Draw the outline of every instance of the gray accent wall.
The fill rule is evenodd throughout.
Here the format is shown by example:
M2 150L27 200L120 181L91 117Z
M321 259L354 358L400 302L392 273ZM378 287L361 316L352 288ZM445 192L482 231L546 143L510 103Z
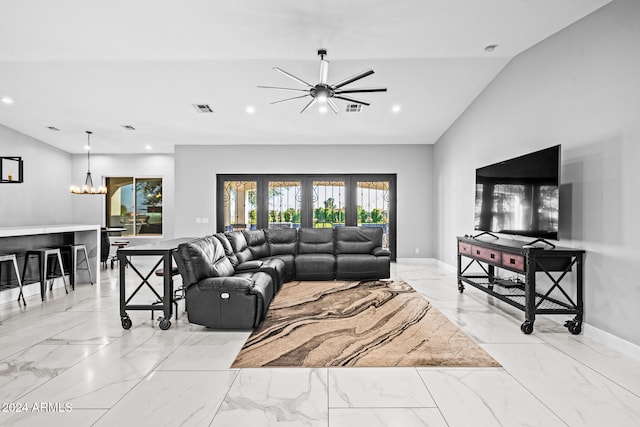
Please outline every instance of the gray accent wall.
M432 190L432 145L304 145L248 146L214 145L208 146L175 146L176 203L175 236L201 236L215 232L215 202L216 174L245 173L309 173L397 173L398 226L397 235L398 257L433 257L433 213L435 207Z
M640 226L640 2L633 0L615 1L515 57L434 146L435 256L448 264L455 265L457 235L474 232L474 184L475 168L562 143L560 244L587 250L585 278L586 323L640 346L640 323L638 319L640 296L640 282L637 275L640 264Z
M20 184L0 184L0 227L67 224L72 223L71 196L69 192L70 181L71 155L65 152L0 124L0 156L18 156L23 158L24 164L24 182ZM17 170L13 172L17 175Z

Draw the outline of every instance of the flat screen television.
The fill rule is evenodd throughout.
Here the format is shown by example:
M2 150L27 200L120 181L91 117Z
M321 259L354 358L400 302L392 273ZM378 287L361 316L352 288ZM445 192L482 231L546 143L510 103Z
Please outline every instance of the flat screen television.
M560 144L549 148L476 169L475 224L475 229L479 231L557 240L558 236L560 165Z

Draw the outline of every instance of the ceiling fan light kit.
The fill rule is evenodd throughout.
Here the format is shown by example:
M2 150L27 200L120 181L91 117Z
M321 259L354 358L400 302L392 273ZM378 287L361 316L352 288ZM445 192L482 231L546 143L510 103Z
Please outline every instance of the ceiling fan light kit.
M313 85L293 75L278 67L274 67L273 69L302 85L306 87L305 89L284 87L264 86L259 85L258 88L286 90L297 91L306 93L302 95L271 102L271 104L276 104L292 100L310 97L312 98L300 112L304 113L317 103L326 104L337 114L341 111L333 99L340 99L352 103L369 106L369 102L352 97L350 94L363 93L386 92L388 88L343 88L343 87L373 74L374 70L370 69L355 74L333 84L328 83L329 62L325 58L328 52L324 49L319 49L318 54L320 57L320 68L319 83ZM349 93L349 97L344 95Z

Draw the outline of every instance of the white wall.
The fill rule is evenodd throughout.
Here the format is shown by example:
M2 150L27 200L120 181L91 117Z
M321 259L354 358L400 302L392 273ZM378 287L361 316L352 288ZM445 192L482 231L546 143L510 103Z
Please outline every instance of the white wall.
M20 184L0 184L0 227L58 224L65 224L72 223L71 198L69 191L70 180L71 156L67 153L4 126L0 125L0 156L21 156L24 162L24 182ZM13 172L17 175L17 170Z
M397 173L398 227L397 239L398 257L432 257L433 239L432 226L433 222L432 179L432 145L374 145L370 146L356 145L290 146L219 146L176 146L175 152L176 184L176 236L199 236L215 233L215 202L216 174L245 173ZM195 218L209 218L209 224L196 223ZM416 256L414 248L420 248L420 254Z
M109 155L105 154L91 155L91 167L92 177L96 186L103 182L104 177L132 176L139 177L163 177L163 238L173 238L175 210L174 175L174 158L173 154ZM73 222L80 224L96 224L105 225L106 196L74 195L72 199ZM87 160L86 155L72 155L72 176L76 185L82 184L86 176L87 166Z
M640 262L638 215L640 208L639 186L640 182L640 31L640 1L620 0L613 2L580 21L517 56L487 88L437 143L434 150L436 213L436 257L454 266L456 253L455 236L473 232L474 208L474 174L477 167L557 144L562 144L562 174L560 235L561 245L587 249L585 280L585 314L587 323L636 344L640 344L640 323L638 319L640 288L637 273Z

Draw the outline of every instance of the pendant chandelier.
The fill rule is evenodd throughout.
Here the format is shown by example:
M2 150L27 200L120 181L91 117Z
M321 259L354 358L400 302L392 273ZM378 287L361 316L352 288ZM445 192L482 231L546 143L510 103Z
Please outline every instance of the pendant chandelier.
M87 172L84 184L82 187L74 186L72 185L70 188L71 193L76 194L97 194L101 195L107 193L107 189L106 186L100 186L96 189L94 186L90 170L90 135L93 133L90 131L86 131L88 140L87 147Z

